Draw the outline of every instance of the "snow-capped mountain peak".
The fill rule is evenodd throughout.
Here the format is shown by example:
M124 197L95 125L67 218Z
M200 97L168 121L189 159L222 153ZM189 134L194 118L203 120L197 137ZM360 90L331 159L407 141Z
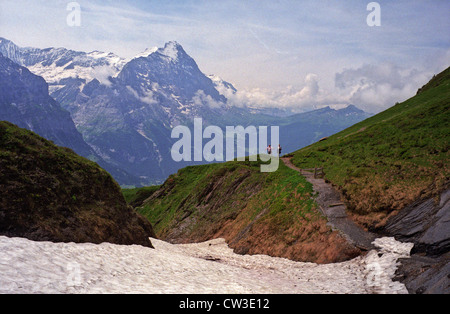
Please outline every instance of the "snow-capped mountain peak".
M126 60L111 52L108 53L99 51L93 51L91 52L86 54L87 56L98 60L99 59L104 59L104 60L109 62L111 65L120 66L118 65L123 64L127 61Z
M181 45L175 41L170 41L165 44L164 48L159 49L157 50L160 54L169 58L175 61L178 59L180 53L184 51Z
M128 61L112 53L108 53L99 51L85 52L75 51L64 48L51 48L43 49L19 47L12 42L4 38L0 38L0 51L5 57L9 58L18 64L26 67L35 74L43 77L51 86L52 91L57 90L63 80L70 79L84 80L85 84L96 78L101 82L108 82L107 77L116 75Z

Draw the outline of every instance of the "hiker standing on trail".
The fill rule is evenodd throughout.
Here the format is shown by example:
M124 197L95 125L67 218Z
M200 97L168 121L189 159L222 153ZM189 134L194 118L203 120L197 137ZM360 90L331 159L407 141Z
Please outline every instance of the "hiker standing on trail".
M280 144L278 146L278 155L281 156L282 148Z
M271 154L272 150L271 146L270 144L267 148L267 151L269 155Z

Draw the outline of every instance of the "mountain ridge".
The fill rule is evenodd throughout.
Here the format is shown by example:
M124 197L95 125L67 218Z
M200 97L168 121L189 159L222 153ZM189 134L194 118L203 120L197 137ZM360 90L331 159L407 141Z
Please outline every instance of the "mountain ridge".
M62 48L39 49L35 48L21 48L3 39L0 43L0 52L12 54L16 61L28 66L30 70L36 74L42 74L49 84L50 95L65 109L69 111L77 129L82 135L84 140L106 164L129 174L130 181L114 175L121 185L144 186L163 182L169 175L191 163L176 163L171 159L170 148L175 142L171 137L171 130L178 125L191 126L194 118L201 117L205 126L214 125L224 128L229 125L279 125L284 138L283 143L284 152L289 152L312 143L318 139L332 134L368 116L355 110L355 116L345 116L331 110L328 120L311 113L309 122L303 115L293 115L288 117L276 110L256 111L250 108L231 106L223 92L222 87L230 91L236 91L233 85L215 76L207 76L202 73L194 59L190 57L178 42L167 42L162 48L150 49L134 58L126 59L96 51L89 53L77 52ZM292 132L302 134L299 140L289 136ZM276 115L266 115L272 112Z

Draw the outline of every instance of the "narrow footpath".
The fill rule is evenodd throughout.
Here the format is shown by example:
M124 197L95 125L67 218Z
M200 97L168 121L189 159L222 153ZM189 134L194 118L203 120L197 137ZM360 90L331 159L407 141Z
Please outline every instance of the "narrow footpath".
M370 250L376 248L372 243L378 236L364 230L348 217L345 204L341 200L339 192L330 184L321 178L314 178L314 173L297 168L292 162L290 158L281 158L285 165L298 172L305 177L307 181L311 183L316 194L316 201L323 215L327 217L329 225L334 229L340 231L343 236L353 245L363 250Z

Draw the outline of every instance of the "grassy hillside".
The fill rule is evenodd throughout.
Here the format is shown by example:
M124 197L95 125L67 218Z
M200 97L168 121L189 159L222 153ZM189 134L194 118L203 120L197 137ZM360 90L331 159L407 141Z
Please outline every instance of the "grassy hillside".
M176 243L200 242L219 237L224 238L236 252L246 254L265 254L290 258L296 260L324 263L346 260L358 254L357 250L349 246L341 236L326 226L327 221L318 212L312 196L312 186L302 176L280 163L279 171L272 173L260 173L260 162L228 162L228 163L204 165L184 168L171 177L138 208L139 212L150 219L158 237ZM135 191L125 191L125 193L133 195Z
M355 219L368 228L380 228L389 216L395 214L409 203L421 198L433 197L443 190L449 180L450 106L450 67L448 69L436 76L412 98L330 137L326 140L302 149L293 154L293 163L300 168L310 168L316 166L323 166L327 179L340 188Z
M119 244L139 244L151 247L148 237L154 236L151 224L128 207L118 185L109 174L95 163L77 155L72 150L58 146L28 130L22 129L8 122L0 122L0 235L15 237L25 237L33 240L61 242L90 242L94 243L109 242Z
M137 190L126 191L127 196L144 216L148 217L160 238L178 243L199 242L222 236L237 253L262 254L285 257L296 260L324 263L344 260L359 254L337 232L333 232L326 224L326 219L318 213L311 184L303 177L280 162L279 171L272 173L260 173L260 162L230 162L185 168L170 177L162 186L145 191ZM352 216L360 223L370 229L381 228L387 219L415 200L437 196L446 186L449 180L449 128L450 70L447 69L422 88L416 96L322 141L293 153L293 163L300 168L324 167L326 178L341 190Z
M134 208L135 207L140 205L155 192L159 189L160 186L156 185L154 186L145 187L139 188L124 188L122 191L124 197L127 203L128 204Z

